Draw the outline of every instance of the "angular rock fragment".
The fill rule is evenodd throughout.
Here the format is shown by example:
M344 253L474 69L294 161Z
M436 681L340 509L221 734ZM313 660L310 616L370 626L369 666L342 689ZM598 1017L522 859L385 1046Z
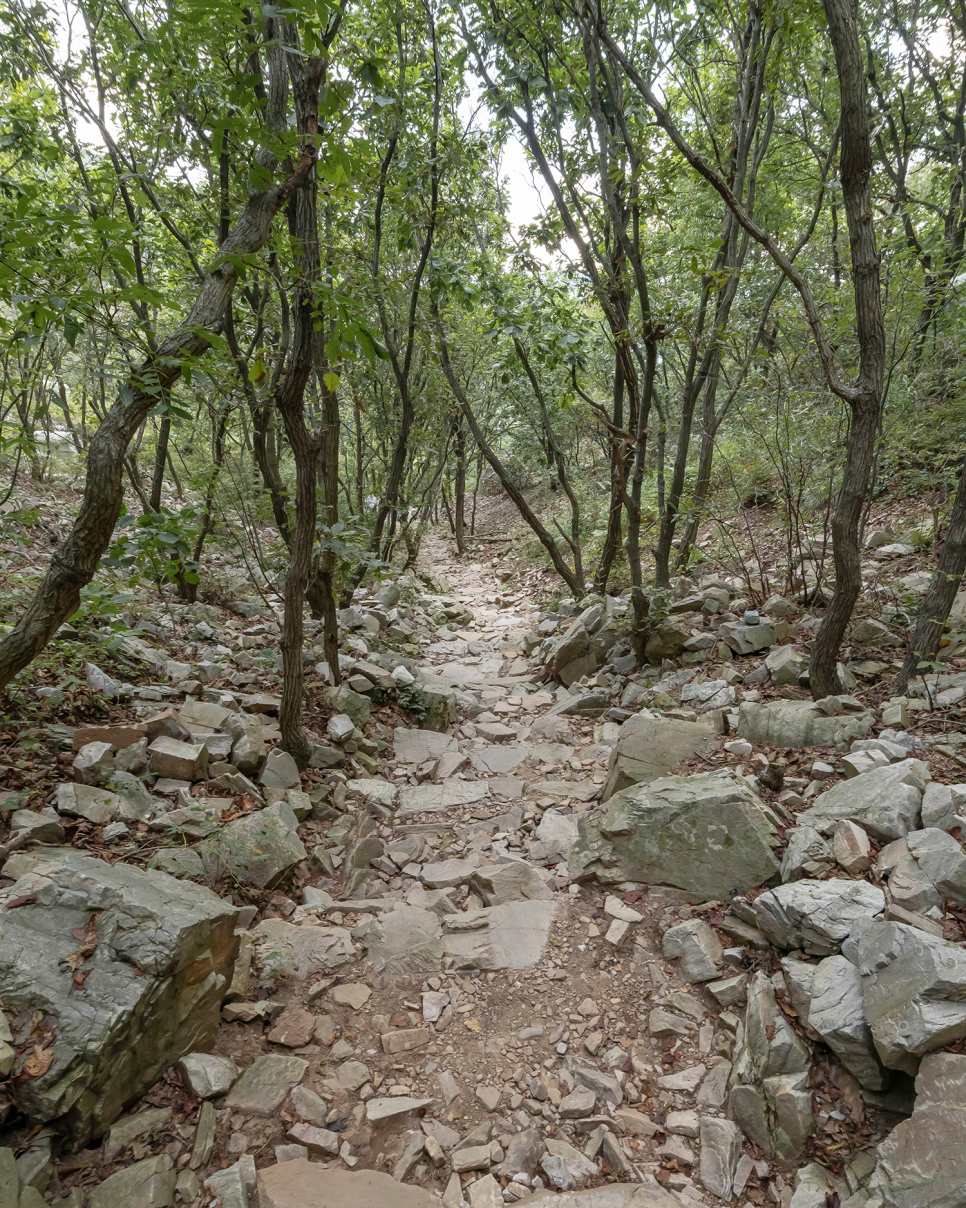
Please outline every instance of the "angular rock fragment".
M689 920L669 928L663 935L663 953L669 959L679 959L682 973L687 980L697 983L710 981L718 977L718 964L722 958L722 947L712 928L703 920Z
M844 954L854 959L861 976L864 1010L881 1061L886 1067L916 1074L921 1056L966 1036L966 952L957 945L901 923L872 920L857 925Z
M934 1053L923 1058L916 1080L915 1108L911 1117L898 1125L880 1144L876 1152L877 1164L870 1183L870 1192L880 1197L885 1208L955 1208L963 1203L966 1180L966 1146L962 1143L966 1124L966 1057L958 1054Z
M810 1060L809 1050L798 1037L778 1006L770 979L758 972L750 982L745 1020L737 1035L729 1099L729 1115L764 1155L792 1158L800 1154L815 1126L811 1095L806 1083Z
M215 884L228 874L240 883L261 888L270 888L306 857L307 853L298 835L298 821L290 805L285 802L277 803L239 818L229 823L198 846L197 851L203 862L209 884Z
M712 748L715 734L707 724L635 714L621 725L618 739L610 758L607 781L602 792L604 802L616 793L639 783L651 781L667 775L678 763Z
M865 1016L861 979L857 967L843 955L834 955L825 959L816 967L812 983L808 1024L863 1086L876 1091L886 1089L888 1079L879 1062L873 1043L872 1033Z
M610 799L602 809L587 812L579 817L579 835L568 864L572 880L585 880L593 876L606 883L628 881L670 885L695 893L697 901L728 898L731 894L778 879L779 866L772 849L778 844L777 819L754 791L750 780L730 770L656 780L625 790Z
M870 731L876 715L854 700L855 711L828 714L823 707L825 701L774 701L765 703L743 702L739 708L738 735L755 743L784 749L812 746L833 746L862 737Z
M928 767L920 760L908 759L889 766L875 769L851 780L842 782L817 797L813 806L799 816L799 824L809 825L824 834L831 834L840 820L854 821L881 843L900 838L916 828L924 789L929 777Z
M31 899L15 909L4 910L0 941L0 997L9 1010L42 1012L51 1022L52 1050L34 1044L25 1047L15 1071L33 1056L44 1072L8 1084L18 1110L35 1123L56 1120L78 1148L103 1131L125 1106L147 1090L165 1068L186 1053L206 1047L214 1039L221 1002L229 984L237 945L234 907L201 886L119 863L111 865L73 851L13 856L4 867L5 875L18 877L14 885L0 892L0 903Z
M797 826L786 832L788 845L782 859L781 878L783 883L800 880L805 873L816 877L831 867L833 853L828 843L814 828L807 826Z
M754 904L758 927L776 946L787 949L800 948L815 955L829 955L838 950L857 920L873 919L885 908L885 896L880 887L857 881L830 880L826 881L801 881L783 885L760 895Z

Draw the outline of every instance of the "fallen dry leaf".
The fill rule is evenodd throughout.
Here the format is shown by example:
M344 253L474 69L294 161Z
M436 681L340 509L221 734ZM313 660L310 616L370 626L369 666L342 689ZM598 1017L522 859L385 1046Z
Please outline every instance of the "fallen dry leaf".
M481 1023L475 1018L463 1020L465 1028L471 1031L478 1033L481 1031Z
M48 1071L53 1059L53 1050L37 1045L34 1049L32 1055L28 1058L23 1067L23 1073L30 1077L39 1077Z

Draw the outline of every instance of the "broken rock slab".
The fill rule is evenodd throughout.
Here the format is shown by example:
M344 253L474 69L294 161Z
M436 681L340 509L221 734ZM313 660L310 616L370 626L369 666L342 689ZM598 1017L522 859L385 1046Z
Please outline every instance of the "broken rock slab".
M864 1011L880 1058L886 1067L915 1075L922 1056L966 1036L966 952L959 946L902 923L869 920L856 926L842 953L855 961L861 976Z
M488 785L486 780L465 781L454 777L439 784L426 784L402 787L399 792L399 818L418 813L440 813L448 811L455 807L475 803L482 800L488 793Z
M753 978L748 990L748 1002L744 1022L737 1029L734 1061L731 1074L728 1114L765 1156L791 1159L800 1156L815 1126L811 1091L807 1085L810 1056L809 1049L800 1039L778 1006L771 980L759 971Z
M772 849L778 845L778 820L753 789L751 780L730 769L684 777L668 777L627 789L613 797L602 808L580 815L578 837L569 862L570 877L577 882L595 876L602 882L640 881L650 885L672 885L696 895L694 900L727 899L732 893L777 880L780 867Z
M246 1069L232 1088L225 1102L225 1107L236 1112L266 1117L274 1115L292 1089L300 1083L309 1067L307 1062L295 1056L270 1053L259 1057Z
M608 769L608 777L601 795L604 801L621 791L639 783L647 782L666 776L679 762L710 750L714 743L714 733L710 726L702 723L635 714L621 725L617 742L612 751Z
M444 964L449 968L490 970L527 968L535 964L543 957L556 910L556 903L548 900L508 902L480 910L448 915L442 920Z
M550 899L554 893L544 878L534 866L521 860L476 868L469 879L470 886L486 906L494 906L513 901Z
M456 739L448 735L429 730L411 729L396 727L393 733L393 746L396 760L420 764L429 759L435 759L448 752L458 752L458 744Z
M663 937L663 951L666 958L679 960L682 974L689 982L696 983L711 981L718 977L718 963L722 960L723 950L717 936L705 920L689 920L668 928Z
M234 907L204 887L122 863L110 865L75 852L17 854L4 864L4 874L17 882L0 893L0 903L37 896L17 909L4 910L0 942L0 996L7 1008L20 1012L40 1011L52 1022L52 1058L44 1073L8 1084L17 1108L35 1124L56 1120L77 1148L101 1134L129 1103L145 1092L166 1068L185 1054L209 1047L217 1031L220 1005L230 983L237 945ZM82 943L74 935L92 927L97 943L87 959L76 960ZM13 1074L34 1055L36 1045L24 1045ZM85 974L83 995L75 992L72 964Z
M861 978L857 967L842 954L825 958L815 969L812 981L808 1023L862 1086L875 1091L885 1090L889 1080L877 1057L871 1030L865 1016Z
M441 925L439 916L431 910L410 906L399 906L376 919L366 936L369 958L375 969L394 975L417 975L438 971L443 950Z
M249 933L258 947L262 964L277 964L279 973L301 981L316 972L329 972L355 959L357 954L348 929L339 927L298 926L277 918L263 919Z
M813 806L799 816L799 824L811 826L823 834L830 835L842 819L855 822L874 838L882 842L898 839L917 827L924 790L929 779L929 768L919 759L908 759L891 765L875 769L838 784L816 798Z
M834 746L863 737L869 732L876 716L855 700L855 712L843 712L830 715L821 707L826 702L794 701L742 702L739 708L738 736L758 744L784 749L811 746Z
M214 885L227 875L239 883L264 889L272 887L308 855L298 835L298 821L292 808L286 801L277 803L234 820L198 845L197 851L203 862L208 883Z
M885 895L881 888L862 881L831 880L825 881L807 881L803 880L783 885L762 894L755 900L754 907L758 927L772 943L781 948L790 949L800 948L815 955L830 955L839 950L857 920L868 920L880 915L885 907Z
M966 1199L966 1147L962 1144L966 1123L966 1056L948 1053L934 1053L923 1058L916 1080L916 1099L912 1116L898 1125L880 1144L876 1152L877 1163L870 1182L870 1194L880 1197L884 1208L958 1208Z
M423 1189L396 1181L387 1174L373 1170L348 1171L340 1169L328 1169L323 1165L303 1159L268 1166L258 1171L257 1183L260 1208L436 1208L438 1201Z

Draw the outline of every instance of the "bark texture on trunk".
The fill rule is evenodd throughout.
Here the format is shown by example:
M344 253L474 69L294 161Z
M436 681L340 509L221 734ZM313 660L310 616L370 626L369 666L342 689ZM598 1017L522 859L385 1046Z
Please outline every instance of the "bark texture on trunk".
M289 561L283 592L284 608L281 641L283 683L279 719L283 748L294 758L300 769L308 766L311 748L301 721L304 688L303 649L305 597L312 566L317 514L317 466L320 438L309 430L304 415L304 394L311 372L321 364L321 336L315 329L315 297L321 274L317 205L317 179L313 169L304 187L290 200L289 223L298 278L293 300L293 338L289 360L275 395L275 405L282 418L296 470L295 511ZM292 55L284 56L275 46L268 52L274 79L287 69L291 74L298 128L314 160L318 133L318 94L324 70L324 60L318 57L304 60ZM282 22L284 40L294 46L295 30Z
M966 570L966 464L960 475L950 515L948 528L936 572L920 607L910 646L893 686L894 693L900 695L905 692L920 663L934 660L939 651L946 622Z
M861 587L860 531L864 506L870 489L876 441L880 429L884 390L885 344L880 285L880 263L875 238L871 183L873 165L868 114L866 81L854 0L823 0L840 83L840 179L849 232L856 329L860 357L858 375L850 396L851 422L844 470L832 524L833 554L836 578L835 590L813 644L809 673L811 691L817 699L841 691L837 669L838 651Z
M236 258L258 251L267 242L275 214L304 184L314 166L314 156L306 153L291 176L279 186L253 196L206 274L195 302L183 325L161 342L120 388L117 398L91 439L88 452L84 495L69 536L53 555L47 574L22 617L0 644L0 689L41 651L60 625L77 610L81 589L92 580L113 533L123 503L123 473L128 446L149 411L180 377L183 359L203 355L210 346L208 334L218 328L237 282Z

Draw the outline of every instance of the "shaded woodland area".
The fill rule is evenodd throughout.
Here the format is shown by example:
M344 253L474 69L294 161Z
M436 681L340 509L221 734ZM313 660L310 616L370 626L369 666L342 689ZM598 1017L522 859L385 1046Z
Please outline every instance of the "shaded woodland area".
M966 15L956 6L846 3L701 7L570 4L344 6L128 5L4 6L0 12L3 76L0 448L12 500L19 482L84 482L68 532L39 580L15 585L0 646L0 684L10 684L78 608L104 612L125 578L203 598L217 556L284 590L284 743L302 761L303 604L323 622L331 681L339 683L337 610L383 566L413 567L430 523L447 523L461 553L481 483L499 484L532 532L531 556L554 569L568 597L630 593L637 656L667 613L671 579L722 553L733 555L753 601L781 589L822 610L808 671L814 696L838 691L838 652L862 585L860 559L869 507L890 495L932 509L937 578L922 604L898 687L936 654L966 560L961 409L962 264L966 226ZM764 571L739 535L742 508L764 504L785 552ZM513 221L515 178L502 173L508 151L530 169L545 207L532 222Z

